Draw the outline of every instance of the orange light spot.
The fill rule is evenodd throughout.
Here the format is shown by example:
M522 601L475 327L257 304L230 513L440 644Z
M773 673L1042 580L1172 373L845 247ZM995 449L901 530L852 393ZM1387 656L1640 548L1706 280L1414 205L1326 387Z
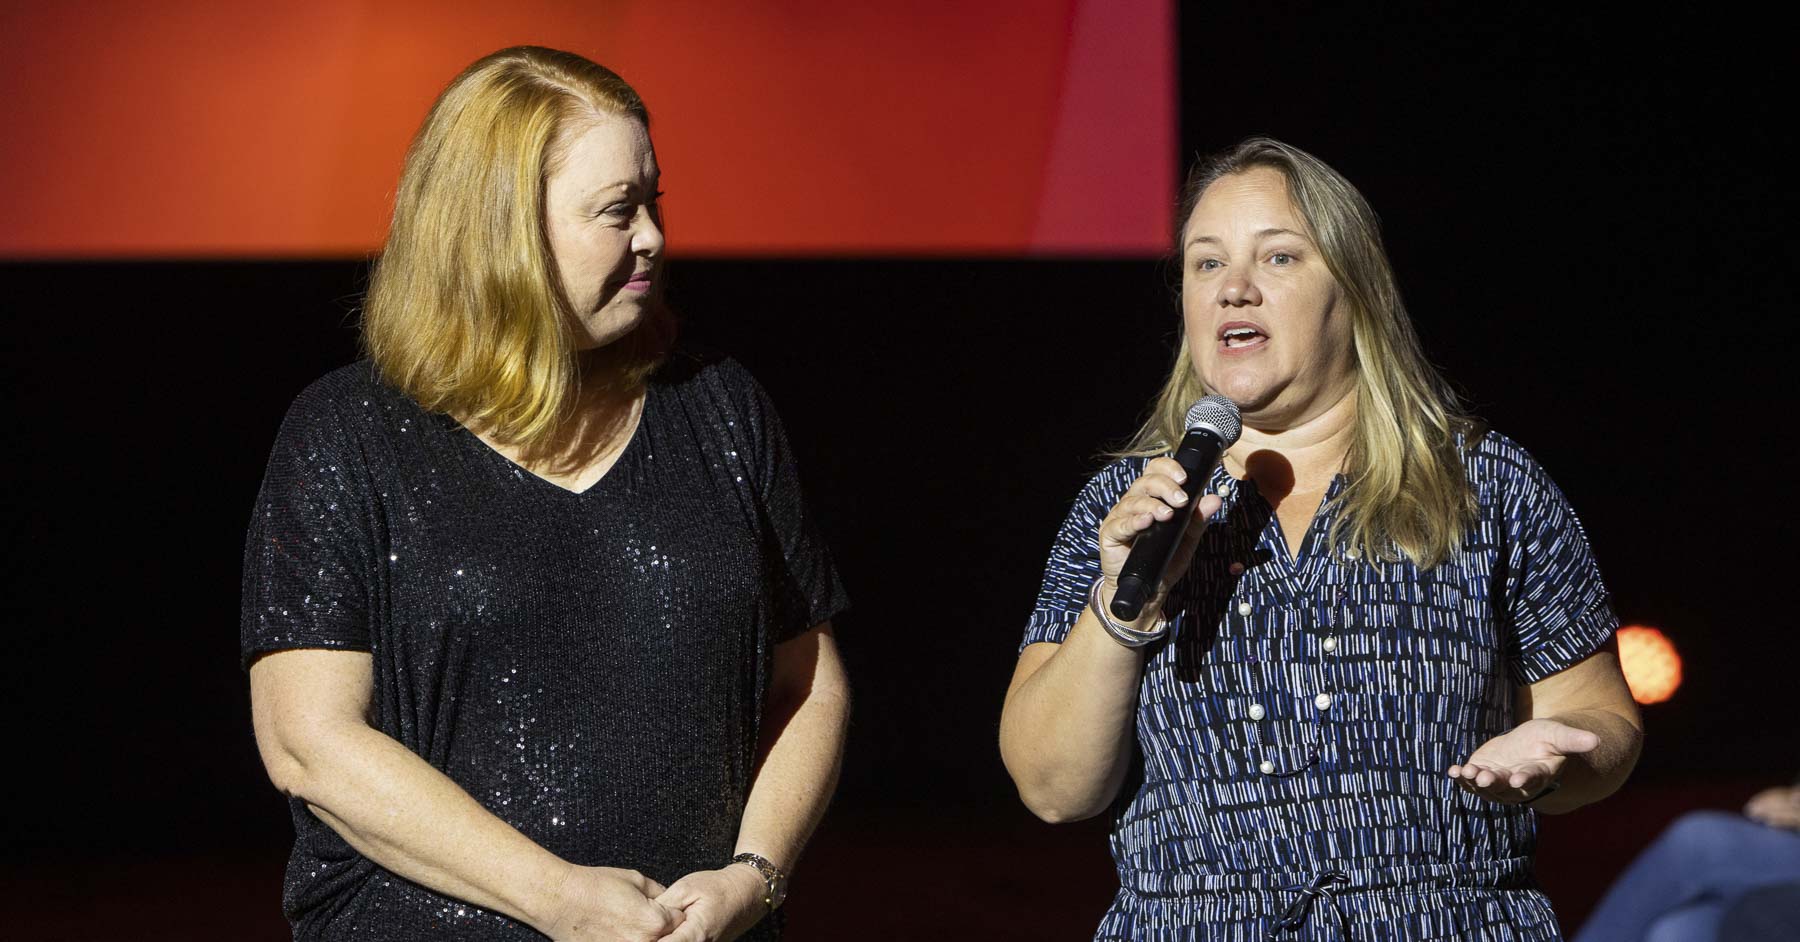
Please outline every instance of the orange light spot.
M1626 626L1618 630L1618 638L1621 666L1634 699L1641 704L1652 704L1668 700L1682 682L1682 661L1673 644L1665 634L1656 628L1643 626Z

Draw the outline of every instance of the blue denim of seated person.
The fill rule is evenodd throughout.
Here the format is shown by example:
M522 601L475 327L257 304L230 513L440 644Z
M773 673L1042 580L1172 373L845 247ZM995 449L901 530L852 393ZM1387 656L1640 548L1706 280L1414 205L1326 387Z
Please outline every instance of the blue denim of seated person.
M1726 942L1718 936L1719 923L1736 900L1753 890L1788 883L1800 883L1800 832L1769 826L1732 813L1701 810L1678 819L1620 875L1572 942Z

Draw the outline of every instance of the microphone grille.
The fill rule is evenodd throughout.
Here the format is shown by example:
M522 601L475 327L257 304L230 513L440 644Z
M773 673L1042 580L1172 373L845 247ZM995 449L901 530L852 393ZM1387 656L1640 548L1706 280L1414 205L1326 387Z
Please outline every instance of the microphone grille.
M1228 448L1237 441L1242 431L1241 417L1237 405L1230 400L1220 395L1208 395L1196 401L1187 412L1185 426L1190 431L1198 427L1207 429L1217 435Z

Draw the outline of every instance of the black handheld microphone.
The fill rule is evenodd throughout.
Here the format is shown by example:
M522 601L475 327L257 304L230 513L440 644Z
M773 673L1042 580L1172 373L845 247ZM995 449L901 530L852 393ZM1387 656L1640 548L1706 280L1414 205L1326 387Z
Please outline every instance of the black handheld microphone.
M1213 468L1226 450L1237 441L1241 433L1241 420L1237 406L1223 396L1209 395L1193 403L1186 416L1187 431L1173 457L1186 471L1187 477L1182 487L1191 501L1166 520L1157 520L1136 538L1117 580L1117 588L1109 607L1113 615L1127 622L1136 621L1145 603L1154 595L1193 515L1194 502L1204 490Z

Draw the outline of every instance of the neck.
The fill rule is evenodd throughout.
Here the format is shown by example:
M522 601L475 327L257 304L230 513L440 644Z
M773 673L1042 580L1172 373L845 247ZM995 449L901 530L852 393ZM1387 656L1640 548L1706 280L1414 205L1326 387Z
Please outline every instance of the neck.
M1225 454L1225 469L1235 477L1251 477L1265 494L1325 492L1333 478L1342 468L1355 435L1357 394L1354 384L1336 402L1312 416L1290 425L1261 422L1255 416L1247 417L1241 437Z

